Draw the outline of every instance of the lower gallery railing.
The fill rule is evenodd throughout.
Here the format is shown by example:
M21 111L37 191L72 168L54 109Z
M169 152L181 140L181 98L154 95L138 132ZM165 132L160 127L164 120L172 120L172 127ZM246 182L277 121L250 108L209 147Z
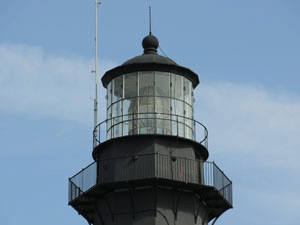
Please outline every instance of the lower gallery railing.
M97 176L97 162L94 162L69 179L69 203L85 192L92 188L97 184L103 184L133 180L138 180L150 178L160 178L178 181L215 187L224 198L232 205L232 183L214 162L205 162L194 159L190 159L161 154L155 153L157 154L150 154L102 160L98 162L98 179Z

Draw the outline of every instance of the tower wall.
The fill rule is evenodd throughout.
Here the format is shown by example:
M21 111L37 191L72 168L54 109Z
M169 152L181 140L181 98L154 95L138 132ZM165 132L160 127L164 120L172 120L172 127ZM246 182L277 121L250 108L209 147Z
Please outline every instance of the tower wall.
M132 136L129 136L113 139L105 142L101 144L94 148L93 155L95 161L99 161L105 159L113 158L117 158L136 155L151 154L155 153L166 154L179 157L184 157L192 159L206 160L208 157L208 152L206 148L200 144L196 142L183 138L171 136L159 135L136 135Z
M148 188L139 189L123 190L118 192L108 193L98 200L96 206L94 213L94 225L161 225L169 224L184 225L188 224L207 225L207 210L198 198L193 193L177 190L161 188L147 187Z

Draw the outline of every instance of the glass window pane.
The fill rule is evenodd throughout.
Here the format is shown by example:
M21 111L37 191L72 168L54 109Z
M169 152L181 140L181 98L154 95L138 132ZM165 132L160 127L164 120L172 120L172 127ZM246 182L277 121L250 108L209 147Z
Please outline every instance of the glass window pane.
M122 125L119 119L117 118L118 119L114 119L114 129L113 127L114 133L114 138L120 137L122 133Z
M112 110L111 112L112 107L109 107L107 111L107 119L110 119L112 116Z
M171 131L170 115L161 114L157 114L159 115L156 115L156 120L157 134L170 135L172 134Z
M170 108L171 110L170 103L170 99L166 97L155 97L155 112L157 113L170 114Z
M191 115L192 108L189 104L185 104L185 113L186 111L185 117L188 117L186 118L185 119L185 137L191 139L192 139L193 135L193 121Z
M111 87L112 89L111 85L111 82L110 82L107 87L107 109L111 104L112 91Z
M171 72L170 77L170 94L171 98L175 98L175 85L176 81L175 78L175 74L172 74Z
M172 130L171 131L171 135L176 136L177 136L177 126L176 117L174 118L173 116L171 124Z
M122 99L123 89L122 91L123 83L123 76L120 76L118 77L113 80L113 103L121 99Z
M170 77L169 73L161 72L155 72L155 95L157 96L161 96L168 97L170 96L169 91L170 93Z
M118 110L117 105L115 102L114 105L113 103L111 107L112 109L112 118L114 118L118 116Z
M178 115L178 136L184 137L184 131L185 133L184 126L185 121L184 116L184 105L182 101L177 100L175 103L176 103L176 115Z
M123 131L123 136L128 136L129 134L129 125L128 121L123 121L123 129L122 127Z
M176 80L175 83L176 81L175 86L175 97L176 99L180 99L183 100L183 77L178 75L176 75L175 80Z
M171 109L170 113L172 114L171 118L172 122L171 125L172 129L171 132L172 130L172 135L173 135L177 136L178 124L178 116L176 116L176 104L177 100L173 99L171 99Z
M139 96L154 96L154 73L152 72L140 72L139 75Z
M154 105L155 101L154 97L139 97L139 108L138 110L139 114L144 113L154 113Z
M188 105L190 104L185 104L185 110L186 114L185 112L185 117L187 117L193 119L192 112L192 106Z
M154 113L155 111L155 98L153 97L148 97L148 101L147 99L148 105L148 113Z
M136 115L130 114L128 116L128 135L133 135L138 134L137 127L138 129L138 120Z
M191 88L192 88L191 83L191 81L185 78L184 79L184 98L185 102L191 105L192 103Z
M130 74L125 74L125 98L129 98L137 96L137 75L136 73L132 73Z
M156 122L156 120L154 114L141 114L139 115L138 124L139 130L139 134L155 134Z
M123 110L123 115L131 114L135 114L138 113L137 108L137 98L129 98L131 99L127 99L124 101Z
M178 100L175 100L175 107L174 105L175 109L175 114L180 116L184 116L183 102Z
M107 120L108 118L107 123L107 138L108 140L111 139L112 135L111 134L111 128L112 124L111 117L112 116L111 107L109 107L107 111Z
M184 137L185 131L184 126L185 128L184 123L184 122L179 120L178 125L178 136L183 137Z

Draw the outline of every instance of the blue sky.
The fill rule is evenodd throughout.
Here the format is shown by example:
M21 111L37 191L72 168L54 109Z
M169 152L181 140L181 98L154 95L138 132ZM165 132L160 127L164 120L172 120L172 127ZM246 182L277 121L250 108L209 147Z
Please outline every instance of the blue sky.
M205 124L209 132L210 161L215 161L233 181L234 209L227 211L216 223L222 225L237 224L298 225L300 218L300 197L299 192L300 178L300 88L300 2L296 0L245 0L161 1L121 0L109 1L103 0L100 8L99 19L99 78L107 70L122 63L132 57L142 54L141 41L148 32L148 5L152 5L152 32L158 37L161 47L168 57L198 73L201 83L196 90L195 118ZM91 99L94 95L92 70L94 53L94 1L77 1L1 0L0 6L0 139L2 144L0 151L0 197L0 225L26 224L65 225L79 225L87 223L67 204L68 186L67 179L92 162L93 103ZM99 93L100 105L104 104L105 91L102 87ZM100 107L99 121L104 119L104 107Z

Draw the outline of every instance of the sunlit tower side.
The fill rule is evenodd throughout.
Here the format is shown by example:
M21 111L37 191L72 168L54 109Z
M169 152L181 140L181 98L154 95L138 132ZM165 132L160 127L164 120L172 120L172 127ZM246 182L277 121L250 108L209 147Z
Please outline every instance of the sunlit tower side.
M121 65L106 72L102 78L102 84L107 90L107 119L94 128L94 147L92 155L95 161L87 167L69 179L69 204L91 224L97 225L124 224L129 225L150 224L171 224L182 225L197 224L205 225L210 221L218 219L221 214L232 207L232 183L222 171L212 162L207 162L208 154L208 133L206 127L194 119L194 110L193 106L194 90L199 83L198 75L189 69L179 65L169 58L157 54L157 49L159 45L158 39L151 33L142 40L144 53L127 61Z

